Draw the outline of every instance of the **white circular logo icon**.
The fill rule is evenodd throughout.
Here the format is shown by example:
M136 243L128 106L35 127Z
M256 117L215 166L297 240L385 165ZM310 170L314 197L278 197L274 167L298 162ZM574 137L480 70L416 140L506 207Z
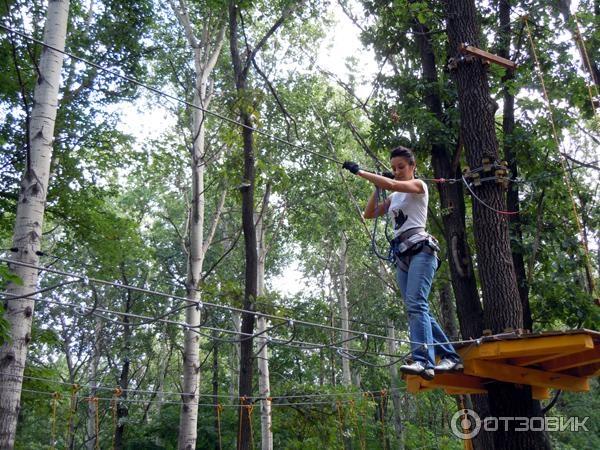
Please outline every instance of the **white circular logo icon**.
M470 409L460 409L451 417L451 428L454 435L461 439L470 439L477 436L481 428L482 423L478 414L474 411Z

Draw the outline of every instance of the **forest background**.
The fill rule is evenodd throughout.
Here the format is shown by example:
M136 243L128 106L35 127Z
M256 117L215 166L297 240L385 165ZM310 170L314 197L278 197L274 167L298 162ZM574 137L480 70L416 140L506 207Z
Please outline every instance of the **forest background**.
M176 448L182 433L182 404L191 335L196 339L201 399L194 434L197 448L232 448L239 439L240 376L244 377L244 343L257 352L268 342L238 339L244 322L238 311L216 307L186 308L185 300L247 309L248 201L247 130L255 128L252 199L259 276L251 308L285 319L268 323L270 392L273 397L273 446L279 448L463 448L448 424L457 407L456 399L441 392L408 395L387 354L407 354L406 344L390 349L383 339L350 340L344 332L291 322L305 321L353 331L408 339L406 319L394 280L371 251L372 224L362 224L359 211L371 191L369 185L346 175L335 161L352 160L380 171L390 148L401 143L416 149L419 176L436 179L442 159L451 162L447 177L460 179L451 186L461 198L450 205L439 197L444 187L431 183L429 229L442 242L444 263L436 276L430 304L450 336L459 340L480 336L459 331L453 251L452 237L464 236L464 248L474 249L472 201L459 176L467 163L459 132L457 94L447 62L456 54L449 49L442 3L399 0L351 2L237 2L238 24L231 22L231 5L218 1L124 2L99 0L70 2L65 51L95 64L64 57L39 264L54 271L39 271L39 287L24 376L15 448ZM488 73L502 155L511 168L506 209L521 212L511 220L511 258L523 267L518 277L521 300L529 306L526 323L531 330L599 328L600 318L586 275L584 254L564 176L568 177L591 256L592 278L598 279L598 196L600 2L477 1L481 48L507 56L519 65L515 73L491 64ZM0 44L0 146L0 237L4 258L10 257L22 173L27 167L29 121L43 46L3 29ZM335 24L333 8L344 13L366 48L374 53L377 70L365 73L359 58L349 58L335 74L317 62ZM2 25L42 41L47 2L4 1L0 6ZM598 383L594 382L590 393L560 396L550 415L598 417ZM554 449L600 448L599 420L589 420L590 433L549 433ZM139 133L130 118L132 105L166 114L158 132ZM435 82L425 77L419 50L420 37L427 36L437 61ZM460 254L473 281L473 297L482 295L476 251ZM292 292L277 288L293 265L302 275L302 289ZM260 414L249 414L250 440L260 442ZM376 224L376 247L385 254L385 221ZM435 115L429 107L432 91L442 100L443 112ZM5 264L0 267L2 289L15 280ZM507 129L507 97L514 100L514 126ZM10 342L8 321L0 319L2 343ZM261 391L258 377L249 376L251 396ZM192 223L200 227L200 258L193 258L198 236ZM235 54L230 37L234 29L242 50ZM553 108L549 111L543 95L540 73ZM181 324L200 322L199 334ZM448 235L452 219L463 231ZM585 64L581 43L585 44L590 64ZM236 56L247 72L236 70Z

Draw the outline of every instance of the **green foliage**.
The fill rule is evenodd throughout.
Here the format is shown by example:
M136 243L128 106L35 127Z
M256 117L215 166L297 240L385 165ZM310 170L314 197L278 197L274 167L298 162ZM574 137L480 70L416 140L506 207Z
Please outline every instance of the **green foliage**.
M367 17L361 37L386 65L377 78L377 88L362 110L352 94L359 81L358 69L343 89L318 71L313 60L333 22L324 2L305 2L255 59L269 83L251 69L249 89L240 97L234 89L228 52L223 50L214 72L215 95L209 109L235 119L240 110L252 115L259 130L301 146L291 146L255 132L256 207L269 186L272 198L264 215L268 249L266 264L267 292L255 302L260 312L338 327L339 251L342 239L348 239L348 288L352 331L386 334L389 319L404 338L407 320L393 278L381 273L358 212L372 191L368 183L340 172L339 166L318 155L355 160L368 169L377 165L356 138L355 132L385 165L389 148L401 143L416 148L420 174L431 175L429 158L433 144L457 149L460 124L451 74L442 66L453 53L447 49L441 3L397 0L362 2ZM141 93L133 84L67 60L49 185L42 263L62 270L184 297L189 240L191 108L148 96L148 104L165 106L176 119L175 127L152 139L137 140L123 133L119 113ZM96 284L74 283L46 292L35 310L16 448L47 448L52 422L57 426L57 447L67 446L66 426L70 415L75 427L75 447L84 446L93 355L99 359L95 379L100 387L100 447L111 447L114 426L110 399L127 363L129 387L149 392L130 392L125 429L125 448L176 448L180 408L181 370L185 304L178 300ZM302 350L289 345L269 345L272 396L289 396L291 405L273 405L274 447L287 449L356 448L395 448L402 438L405 448L462 448L462 442L452 437L448 421L456 409L455 399L440 392L407 395L400 381L401 411L395 411L389 398L362 396L361 391L379 392L392 384L384 342L355 340L353 349L365 355L350 365L362 384L356 388L340 388L342 356L330 347ZM508 81L505 70L492 66L488 74L496 102L505 88L517 96L518 121L511 136L499 135L500 144L511 143L523 182L510 187L520 189L522 241L513 236L512 247L531 262L530 300L537 329L599 327L600 315L585 287L581 251L549 122L530 54L522 39L518 72ZM184 34L168 4L98 2L89 17L85 2L73 2L67 49L119 72L140 79L190 102L194 101L195 64ZM224 212L205 257L200 292L203 301L240 308L244 292L244 246L240 231L240 187L243 171L239 127L207 114L207 163L204 174L205 233L215 216L220 192L227 190ZM36 76L33 60L40 49L4 39L0 44L0 109L7 115L0 127L0 166L0 240L9 247L21 174L26 162L25 99L30 101ZM558 128L585 162L593 157L599 122L591 120L584 79L572 64L571 45L559 39L559 14L542 7L533 9L532 20ZM233 315L224 309L206 307L200 333L202 396L216 392L224 408L219 420L223 448L234 448L237 437L236 335L218 331L232 329ZM251 48L288 2L241 2L245 35ZM598 194L590 188L591 172L586 167L569 172L587 230L599 229ZM273 320L271 338L324 344L341 340L336 331ZM437 82L424 82L413 27L416 20L430 30L437 67ZM215 448L218 440L213 396L201 397L197 448ZM216 26L226 18L224 1L189 1L190 16L194 27ZM589 394L563 395L553 412L565 416L597 411L597 382ZM41 35L42 6L9 1L12 25L32 24L32 34ZM495 4L480 7L481 45L492 52L498 39ZM291 266L298 266L304 276L299 294L283 295L273 281ZM599 448L593 435L551 435L556 448ZM592 55L597 55L599 36L589 2L584 1L581 17ZM443 240L435 224L443 215L435 189L431 188L430 229ZM442 116L433 115L426 105L430 91L439 94L443 104ZM446 264L437 274L432 300L451 276ZM71 382L84 384L75 412L70 409ZM40 289L60 284L65 277L46 273L40 277ZM172 321L146 324L126 313L160 317ZM387 251L383 219L376 228L380 250ZM256 402L253 417L254 441L258 447L260 420ZM0 266L1 287L14 280L6 268ZM404 432L398 437L392 420L401 412ZM96 306L94 311L75 309L65 304ZM7 336L6 322L0 319L0 339ZM472 241L472 217L467 211L468 234ZM61 394L53 414L53 392ZM353 72L357 61L349 59L346 66Z

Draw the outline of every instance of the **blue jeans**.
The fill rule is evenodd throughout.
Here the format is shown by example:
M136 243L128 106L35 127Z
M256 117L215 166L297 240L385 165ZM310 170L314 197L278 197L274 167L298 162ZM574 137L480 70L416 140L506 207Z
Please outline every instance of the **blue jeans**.
M435 363L435 356L447 358L457 362L461 359L449 342L444 332L429 311L428 298L437 266L436 256L422 251L411 257L408 273L398 267L396 271L397 280L404 300L408 317L412 357L414 361L420 362L426 367L433 367ZM426 349L421 343L428 344Z

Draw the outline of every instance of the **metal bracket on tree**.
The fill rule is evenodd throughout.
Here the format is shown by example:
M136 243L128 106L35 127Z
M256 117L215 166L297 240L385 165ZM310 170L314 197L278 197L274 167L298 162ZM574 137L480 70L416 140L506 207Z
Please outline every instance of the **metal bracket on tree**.
M492 162L491 158L487 158L482 158L482 163L481 167L472 169L467 166L463 169L463 177L473 186L480 186L484 182L493 180L497 183L501 184L506 189L510 180L508 176L509 174L508 165L506 161L497 162L497 161Z

